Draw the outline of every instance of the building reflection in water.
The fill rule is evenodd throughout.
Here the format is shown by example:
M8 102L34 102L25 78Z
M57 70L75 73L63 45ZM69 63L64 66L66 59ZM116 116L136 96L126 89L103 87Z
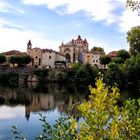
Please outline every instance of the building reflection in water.
M19 88L13 89L6 87L0 87L0 105L15 106L20 105L24 105L25 107L25 116L27 120L29 120L30 114L30 112L34 112L47 111L56 109L60 112L71 113L74 115L78 114L77 113L77 110L74 108L72 109L72 105L82 101L82 100L87 98L89 93L88 87L79 86L77 87L72 85L70 86L64 86L56 84L46 84L46 85L34 83L28 83L27 85L23 84L20 84ZM73 110L69 112L70 111L68 110Z

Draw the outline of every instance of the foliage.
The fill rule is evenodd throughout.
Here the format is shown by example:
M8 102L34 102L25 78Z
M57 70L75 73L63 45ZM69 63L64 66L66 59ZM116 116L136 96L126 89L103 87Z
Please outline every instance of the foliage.
M82 64L78 62L79 63L73 63L71 66L71 68L76 70L81 68L82 66Z
M140 98L138 101L134 100L127 100L122 107L119 108L117 105L117 101L119 98L119 92L118 88L114 87L110 88L105 86L105 85L102 81L104 80L101 78L97 80L96 85L97 88L89 87L91 92L90 99L90 101L83 102L79 107L79 109L81 112L85 122L81 123L79 132L79 136L81 140L96 140L103 139L101 140L108 139L115 140L134 139L138 139L140 135L140 106Z
M125 64L124 62L124 72L126 76L125 76L130 84L131 82L138 90L140 87L140 75L139 77L140 73L140 54L139 54L135 56L132 56L130 59L126 60Z
M5 61L6 63L6 57L5 56L0 54L0 64L4 63Z
M111 62L108 66L108 68L106 72L105 73L104 79L107 84L108 85L112 86L116 84L117 86L122 87L124 86L125 82L125 80L124 75L122 71L119 67L119 65L113 62Z
M133 10L131 11L137 11L139 15L140 13L140 2L137 0L138 1L134 0L127 0L126 2L126 6L130 8L131 9Z
M98 74L99 70L98 68L94 66L95 67L90 67L92 66L88 64L82 65L84 64L76 63L78 64L73 64L71 69L69 69L62 74L62 72L59 76L59 81L62 82L67 82L82 83L80 82L94 83L95 81L95 79Z
M132 27L130 31L127 32L127 41L129 44L130 48L130 52L132 55L136 55L136 54L140 53L140 26L134 26L136 27Z
M105 54L104 49L101 47L93 47L91 50L92 53L96 52L100 52L101 54Z
M124 61L125 60L120 57L115 57L112 59L112 63L113 62L117 64L120 64L124 62Z
M9 73L0 73L0 83L6 85L8 85L14 87L18 85L19 77L18 73L11 72Z
M104 55L100 57L100 63L104 65L105 66L111 62L111 57L106 55Z
M126 139L131 140L135 140L139 139L140 135L140 99L136 100L127 100L122 107L118 107L117 102L119 98L119 89L115 87L107 87L103 82L103 78L100 77L96 82L96 88L89 86L90 92L91 92L89 101L85 101L81 104L78 107L79 110L83 119L83 120L78 127L78 122L72 116L70 117L62 116L58 119L54 125L50 125L46 120L46 117L45 117L40 114L41 118L40 120L42 123L42 133L36 137L36 140L91 140L124 140ZM23 140L23 136L20 130L18 130L15 126L14 128L14 133L15 139L22 138L19 140Z
M16 64L18 64L19 60L19 56L11 56L9 60L10 63L14 65L13 66Z
M24 65L25 66L31 62L32 58L28 55L24 55L22 56L11 56L9 60L10 63L14 65L13 66L16 64L18 64L18 66L20 66Z
M39 114L40 116L40 120L42 123L42 130L41 134L38 134L35 139L38 140L76 140L77 138L77 130L76 130L78 126L77 127L77 122L72 118L64 116L59 116L61 117L57 119L59 120L56 120L54 125L51 126L47 121L46 117L41 114ZM12 130L14 135L14 138L18 140L26 140L23 136L22 132L15 126L12 126Z
M117 56L115 57L120 57L122 60L122 64L126 59L130 58L130 55L126 50L122 49L123 50L119 50L117 53Z
M20 66L24 65L25 66L31 62L32 60L31 56L27 55L24 55L19 57L18 65L22 65Z
M38 70L34 70L34 74L40 78L40 80L41 80L45 79L48 75L49 71L48 69L36 69Z
M12 133L14 134L14 138L18 140L26 140L22 133L19 129L19 128L16 127L18 126L12 126Z

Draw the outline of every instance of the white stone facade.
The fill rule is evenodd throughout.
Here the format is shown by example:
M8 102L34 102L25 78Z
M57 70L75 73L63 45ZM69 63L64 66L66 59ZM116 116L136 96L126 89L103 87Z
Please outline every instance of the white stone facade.
M85 58L84 61L85 59L84 63L86 64L87 63L93 66L93 65L97 65L99 69L100 68L103 68L103 66L104 65L100 64L100 58L102 54L103 53L97 52L94 53L90 52L85 54Z
M58 61L65 61L65 57L59 53L52 50L44 49L42 52L42 67L45 68L55 68L55 62Z

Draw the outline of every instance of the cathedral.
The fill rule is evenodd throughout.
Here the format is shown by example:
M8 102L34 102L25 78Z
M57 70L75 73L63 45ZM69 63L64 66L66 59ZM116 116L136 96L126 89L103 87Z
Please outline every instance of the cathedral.
M88 50L88 43L86 39L83 40L80 35L76 38L78 39L73 39L69 42L65 44L62 42L61 46L59 46L59 52L65 56L67 64L68 63L78 63L76 62L84 63L84 56L86 52L87 54Z

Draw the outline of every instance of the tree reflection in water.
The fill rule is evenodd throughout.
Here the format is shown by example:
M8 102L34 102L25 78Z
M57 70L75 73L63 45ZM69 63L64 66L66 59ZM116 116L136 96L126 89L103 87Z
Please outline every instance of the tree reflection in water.
M25 84L20 83L19 87L14 89L7 87L0 87L0 105L14 106L21 105L25 106L25 116L27 120L29 120L30 114L31 112L35 112L46 111L57 109L61 113L65 112L65 113L69 114L77 115L77 111L76 108L72 108L72 105L82 101L82 100L87 99L89 93L88 86L84 86L86 87L80 85L76 87L77 86L71 85L60 85L52 83L49 84L45 83L30 83L32 82Z

